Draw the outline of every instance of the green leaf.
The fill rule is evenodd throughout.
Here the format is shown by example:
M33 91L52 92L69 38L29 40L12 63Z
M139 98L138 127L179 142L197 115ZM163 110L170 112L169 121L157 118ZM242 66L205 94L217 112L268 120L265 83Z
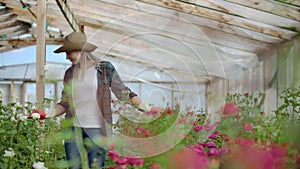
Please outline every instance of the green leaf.
M11 130L7 132L7 134L12 135L17 134L17 130Z

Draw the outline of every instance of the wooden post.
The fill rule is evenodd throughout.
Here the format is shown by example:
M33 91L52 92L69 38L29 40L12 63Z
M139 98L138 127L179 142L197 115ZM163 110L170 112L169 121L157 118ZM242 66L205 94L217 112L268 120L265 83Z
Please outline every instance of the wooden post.
M14 80L12 80L10 84L10 103L14 102L13 98L14 96Z
M26 105L25 104L27 100L25 99L27 99L26 96L27 90L26 86L26 82L24 81L23 80L22 89L22 105Z
M55 91L54 96L55 103L58 99L58 94L59 90L58 83L57 80L54 84L54 89L55 87L54 93Z
M44 0L38 0L38 6L37 25L37 36L36 55L36 99L38 103L38 109L43 109L41 105L44 99L45 93L45 75L44 71L45 59L45 41L46 21L46 1Z

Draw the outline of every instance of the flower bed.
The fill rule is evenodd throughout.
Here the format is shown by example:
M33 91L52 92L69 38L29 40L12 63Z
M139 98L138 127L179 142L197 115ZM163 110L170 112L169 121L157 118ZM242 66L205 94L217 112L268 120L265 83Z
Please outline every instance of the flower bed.
M172 128L179 129L178 133L174 130L165 140L156 145L157 147L169 143L172 137L176 137L176 144L165 151L154 155L144 156L140 156L135 154L123 156L121 152L112 145L107 156L106 168L113 169L125 168L132 169L162 169L166 168L179 169L187 168L196 169L211 169L215 168L236 169L251 169L255 168L268 169L275 169L296 168L300 168L300 157L299 153L300 147L299 115L300 101L300 93L299 88L289 88L282 92L282 99L283 103L278 109L273 112L275 116L269 116L270 112L261 112L264 101L264 94L260 93L256 95L242 94L232 94L227 96L223 109L223 116L220 121L213 123L207 123L207 115L203 110L196 112L187 110L186 113L179 112L179 106L174 109L167 108L163 109L154 109L153 112L148 112L149 116L155 114L156 118L148 123L132 122L129 118L121 117L114 126L115 132L132 138L143 139L149 139L161 136ZM1 103L0 112L0 134L2 135L0 151L3 156L0 161L0 166L4 168L65 168L66 166L63 144L63 134L59 128L70 126L66 120L60 126L55 119L47 119L42 121L34 119L26 119L28 114L33 110L35 105L28 103L27 106L22 106L16 103L6 104ZM182 128L189 128L188 132L184 133L180 132ZM147 149L147 145L143 148Z

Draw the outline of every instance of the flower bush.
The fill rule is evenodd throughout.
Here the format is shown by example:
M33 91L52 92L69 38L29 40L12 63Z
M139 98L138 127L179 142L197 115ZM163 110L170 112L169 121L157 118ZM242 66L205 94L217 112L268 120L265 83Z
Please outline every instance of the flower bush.
M56 166L59 160L65 159L64 154L62 140L59 142L49 142L48 136L52 135L53 137L53 132L59 128L57 121L54 119L49 119L42 121L35 119L27 119L27 117L35 108L36 104L30 103L29 102L24 106L18 103L19 102L13 103L5 104L0 100L0 132L1 136L0 143L0 152L2 155L0 162L1 168L6 168L10 169L15 168L45 168L44 164L49 165Z
M224 105L220 111L224 113L221 120L212 124L207 123L208 114L204 110L194 111L187 109L185 113L180 112L179 105L172 109L168 106L163 109L153 109L145 114L151 117L149 122L145 123L138 121L141 117L139 113L128 116L121 116L118 121L113 127L116 132L132 138L141 138L146 139L161 135L173 126L191 126L187 133L183 135L172 135L180 138L178 143L167 151L157 155L143 158L136 156L123 156L112 147L108 150L105 169L163 169L167 168L178 169L186 168L195 169L215 169L219 168L228 169L251 169L255 168L264 169L300 168L300 125L299 121L300 99L300 93L299 88L288 88L282 92L281 98L282 102L278 109L273 112L262 112L265 95L261 93L253 94L228 94ZM17 103L4 104L0 101L0 132L1 136L0 145L0 152L2 156L0 163L1 168L66 168L65 155L62 142L64 133L60 129L70 125L68 121L57 122L56 118L42 120L26 118L34 109L36 104L28 103L24 106ZM129 107L118 105L115 113L131 111ZM48 106L51 101L46 99L44 105ZM115 106L120 103L114 102Z

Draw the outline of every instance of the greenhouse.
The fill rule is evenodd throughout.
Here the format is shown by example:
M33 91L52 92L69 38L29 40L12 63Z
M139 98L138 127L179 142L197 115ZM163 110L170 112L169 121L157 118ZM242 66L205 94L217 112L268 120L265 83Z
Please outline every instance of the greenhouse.
M0 143L0 168L72 168L66 146L71 134L66 131L77 127L87 132L86 128L97 128L105 132L92 142L105 149L103 166L97 165L97 158L91 159L88 147L85 142L80 148L80 159L74 162L83 168L136 169L211 169L215 168L242 169L260 168L265 169L300 168L299 128L300 98L300 1L294 0L127 0L0 0L0 104L0 134L4 136ZM59 47L66 46L69 35L80 32L84 37L85 44L81 46L81 59L87 51L87 47L96 46L87 56L96 56L95 60L104 60L107 65L103 70L96 66L97 76L112 72L112 77L104 75L104 89L107 76L112 94L109 100L112 122L106 119L104 98L105 93L100 93L102 99L99 98L99 83L87 80L81 82L95 87L96 103L80 104L79 98L88 99L95 94L84 91L89 89L83 86L77 90L72 87L72 94L67 94L69 67L75 68L71 78L76 78L76 65L72 54L79 49L54 53ZM97 105L101 127L79 127L72 117L83 118L85 122L95 120L90 113L82 117L74 114ZM71 97L80 107L72 114L67 113L74 110L65 101ZM124 86L129 89L128 100L124 99ZM108 128L112 130L112 137L107 136ZM71 85L80 85L79 81ZM139 98L136 105L134 98ZM73 40L76 44L81 40ZM78 64L81 70L84 66Z

